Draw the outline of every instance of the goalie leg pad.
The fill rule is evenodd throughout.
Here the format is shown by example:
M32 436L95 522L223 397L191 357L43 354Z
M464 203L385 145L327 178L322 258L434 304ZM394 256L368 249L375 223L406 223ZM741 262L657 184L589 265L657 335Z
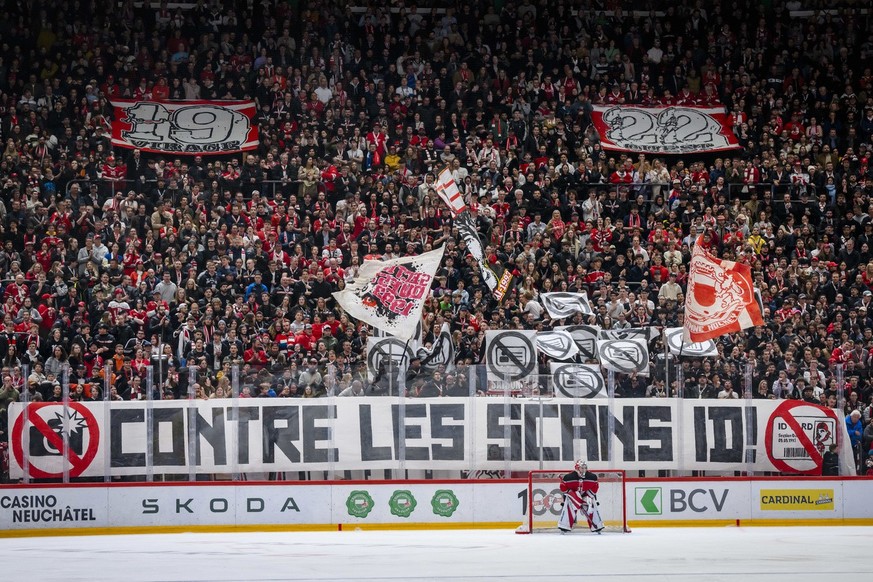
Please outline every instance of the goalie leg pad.
M604 529L604 524L597 507L596 499L589 497L586 501L582 508L586 516L590 530L598 533Z
M579 507L575 500L566 495L565 495L563 504L557 526L562 532L567 532L573 529L577 521L577 511Z

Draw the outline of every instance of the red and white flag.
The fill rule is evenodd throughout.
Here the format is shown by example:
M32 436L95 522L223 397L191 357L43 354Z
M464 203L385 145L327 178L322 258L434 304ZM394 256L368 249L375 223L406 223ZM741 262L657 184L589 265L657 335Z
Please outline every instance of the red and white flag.
M258 128L254 121L257 108L254 101L151 101L113 100L112 104L114 111L114 118L112 122L112 145L125 148L140 149L145 152L181 155L222 155L257 149L259 143Z
M596 105L591 113L592 123L599 135L602 148L606 150L653 153L662 155L725 151L741 147L723 107L683 106Z
M448 167L440 171L435 188L438 194L451 210L453 216L457 216L467 209L467 205L464 201L463 195L460 191Z
M747 265L716 258L709 255L701 243L703 237L699 237L692 253L689 272L685 308L685 320L683 334L683 342L703 342L720 336L763 324L762 313L755 296L751 273L751 268Z

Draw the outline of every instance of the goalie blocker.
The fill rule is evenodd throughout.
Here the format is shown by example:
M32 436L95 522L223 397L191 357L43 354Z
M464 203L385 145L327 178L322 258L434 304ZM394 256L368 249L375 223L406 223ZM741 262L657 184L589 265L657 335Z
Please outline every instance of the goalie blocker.
M520 534L565 531L584 532L593 531L616 532L629 532L626 513L625 472L617 470L588 471L580 465L572 471L530 471L528 478L528 485L525 497L525 522L515 531Z

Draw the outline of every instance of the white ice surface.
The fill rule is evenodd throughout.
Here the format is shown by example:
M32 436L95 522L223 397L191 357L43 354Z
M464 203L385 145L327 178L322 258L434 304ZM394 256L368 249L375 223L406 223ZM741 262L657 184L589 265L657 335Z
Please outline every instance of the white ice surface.
M468 581L557 581L587 579L647 581L782 580L794 582L868 579L873 570L873 528L856 527L786 528L750 528L638 529L629 534L548 534L518 535L510 531L361 531L294 533L184 534L0 539L0 581L125 582L168 581L226 582L239 581L394 581L417 580Z

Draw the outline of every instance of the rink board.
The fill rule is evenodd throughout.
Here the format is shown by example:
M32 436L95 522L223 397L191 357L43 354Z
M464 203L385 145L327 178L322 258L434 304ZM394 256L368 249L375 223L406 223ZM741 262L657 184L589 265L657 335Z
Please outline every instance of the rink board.
M482 528L512 529L524 522L526 481L510 480L268 482L142 483L0 486L0 536L197 531L316 531L320 530ZM873 525L873 480L858 478L711 478L701 479L630 479L627 483L627 513L630 527L797 525Z

